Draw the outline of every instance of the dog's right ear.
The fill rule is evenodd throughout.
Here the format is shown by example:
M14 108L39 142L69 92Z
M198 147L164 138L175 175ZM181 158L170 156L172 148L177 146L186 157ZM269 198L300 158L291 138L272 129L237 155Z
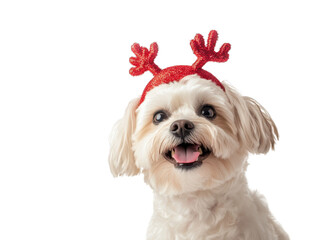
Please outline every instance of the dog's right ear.
M132 135L134 132L136 124L136 112L135 112L139 102L139 98L131 100L128 105L125 112L123 118L118 121L114 126L111 134L110 141L109 166L114 177L124 175L133 176L139 174L140 170L136 165L134 155L132 148Z

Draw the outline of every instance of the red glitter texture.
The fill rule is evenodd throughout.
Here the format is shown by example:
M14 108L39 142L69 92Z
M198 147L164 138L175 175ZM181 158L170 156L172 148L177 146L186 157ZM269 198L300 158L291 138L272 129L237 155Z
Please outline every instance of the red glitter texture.
M135 66L130 69L130 74L134 76L140 75L149 70L154 76L152 80L147 84L140 99L139 105L143 102L147 93L152 89L157 86L180 80L186 76L190 75L197 74L202 78L212 81L224 91L225 89L218 79L210 73L201 68L209 61L218 62L226 62L229 57L228 53L231 47L229 43L224 43L218 52L213 51L215 47L218 37L216 30L212 30L209 34L207 42L207 46L205 46L205 42L203 36L199 34L197 34L190 44L194 53L197 57L197 60L190 66L184 66L184 65L169 67L165 69L161 70L154 62L158 52L158 46L156 43L152 43L149 51L147 48L143 47L136 43L132 45L132 50L136 57L130 57L130 63Z

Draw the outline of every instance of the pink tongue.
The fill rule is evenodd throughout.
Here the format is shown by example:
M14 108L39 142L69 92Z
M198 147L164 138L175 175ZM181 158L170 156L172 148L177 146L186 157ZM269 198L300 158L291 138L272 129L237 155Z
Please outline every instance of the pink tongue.
M198 151L198 145L187 145L186 147L184 146L178 146L174 148L175 152L172 156L178 163L191 163L196 162L200 154Z

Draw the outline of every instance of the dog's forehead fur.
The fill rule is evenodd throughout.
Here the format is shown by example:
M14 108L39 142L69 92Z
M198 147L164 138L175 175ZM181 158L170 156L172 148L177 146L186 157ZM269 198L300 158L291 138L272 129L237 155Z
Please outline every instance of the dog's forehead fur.
M172 82L168 84L163 84L151 90L147 95L144 102L137 108L138 121L153 115L156 111L165 110L170 113L182 113L187 116L187 109L193 112L197 110L197 108L204 104L210 104L217 108L222 106L225 110L225 104L229 108L229 103L226 95L224 91L214 83L209 80L203 79L196 74L185 77L177 82ZM137 126L141 126L138 123Z

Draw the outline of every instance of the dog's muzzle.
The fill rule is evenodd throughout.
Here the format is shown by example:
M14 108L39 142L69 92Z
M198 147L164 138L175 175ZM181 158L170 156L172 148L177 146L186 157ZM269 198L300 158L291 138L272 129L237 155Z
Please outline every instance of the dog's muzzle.
M184 119L176 121L172 123L169 130L175 137L181 140L181 144L175 146L170 149L164 153L164 157L170 162L177 168L186 169L191 169L200 166L202 162L211 152L207 147L205 147L201 144L197 144L191 143L185 140L193 131L195 127L192 122Z

